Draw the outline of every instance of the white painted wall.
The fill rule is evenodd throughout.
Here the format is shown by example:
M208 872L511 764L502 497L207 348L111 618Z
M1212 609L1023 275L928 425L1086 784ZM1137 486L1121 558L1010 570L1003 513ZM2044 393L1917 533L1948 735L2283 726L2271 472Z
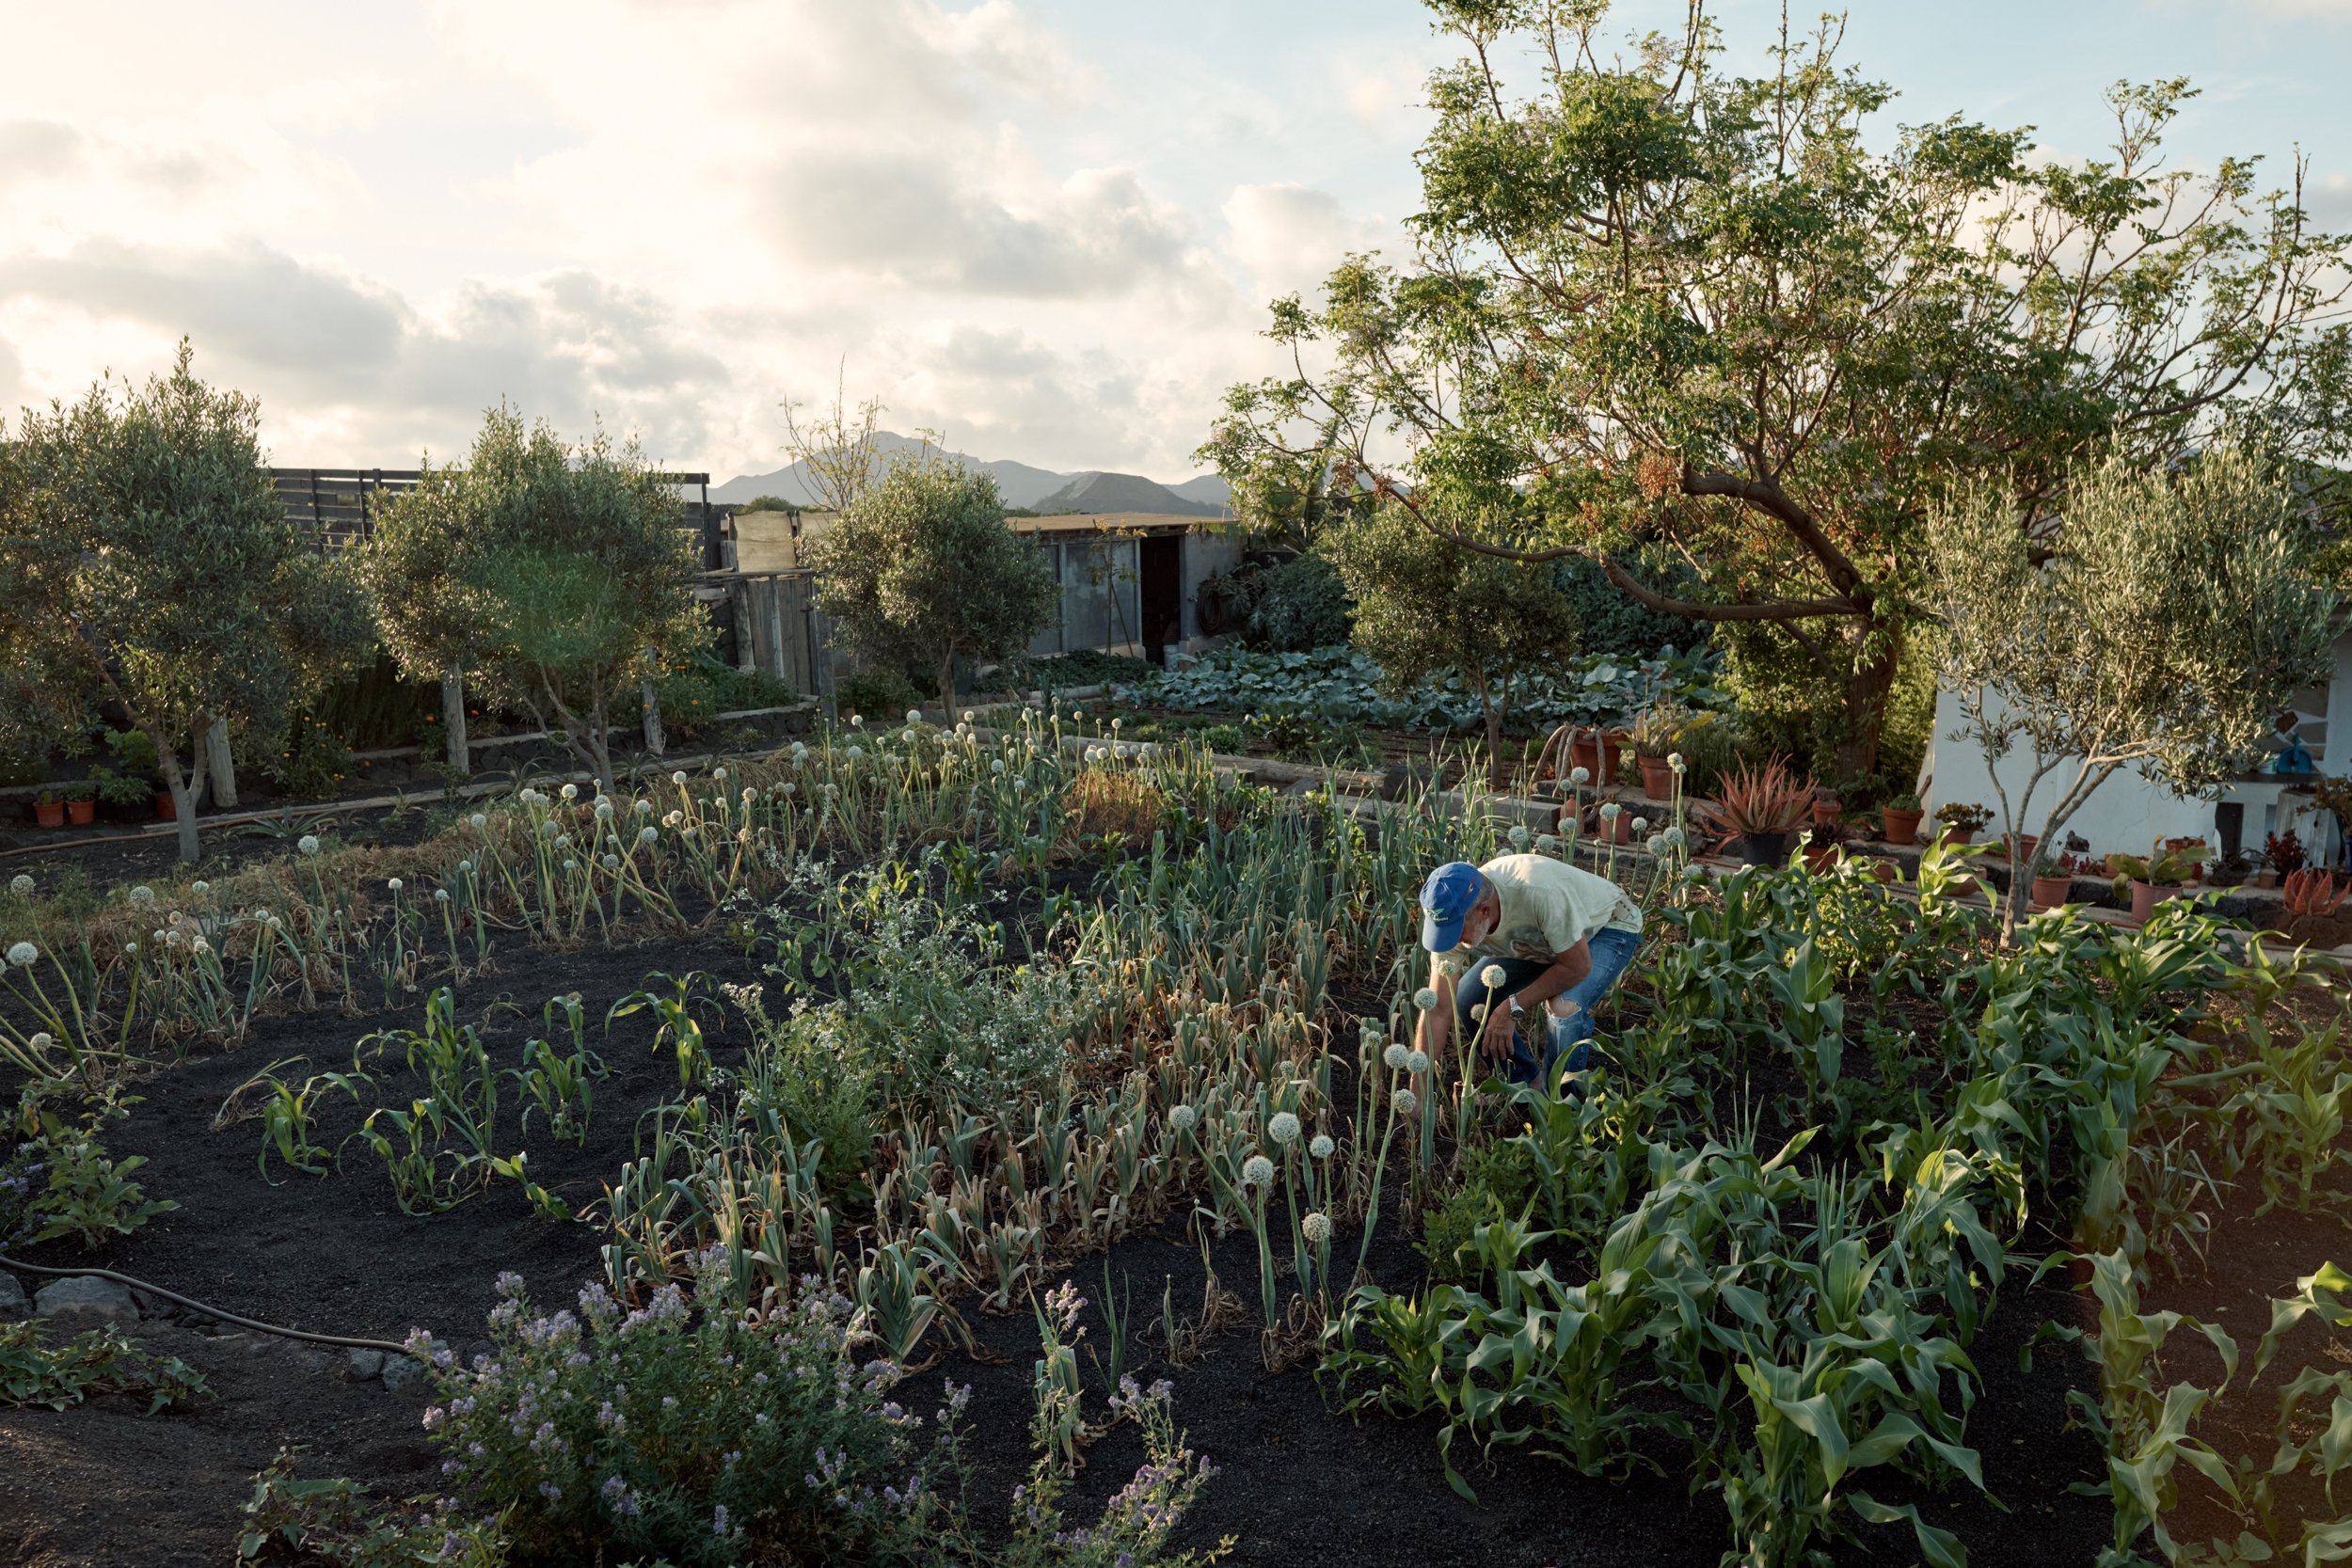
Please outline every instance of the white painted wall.
M2093 856L2117 851L2145 852L2157 839L2197 835L2217 843L2216 807L2233 800L2245 808L2241 840L2249 850L2258 850L2267 833L2293 827L2318 863L2338 863L2334 819L2313 810L2308 798L2287 793L2290 780L2265 777L2233 783L2213 801L2182 797L2128 767L2110 777L2074 816L2065 829L2088 840ZM1977 802L1997 814L1991 833L2002 831L1994 775L1976 743L1951 738L1965 719L1955 692L1939 692L1935 722L1918 791L1929 813L1948 802ZM2304 714L2304 738L2324 771L2341 776L2352 770L2352 631L2334 643L2335 678L2327 688L2299 695L2296 705ZM2074 764L2069 759L2042 782L2018 831L2038 833L2048 812L2072 779ZM1998 778L2010 790L2012 810L2031 766L2028 757L2013 753L1999 764Z

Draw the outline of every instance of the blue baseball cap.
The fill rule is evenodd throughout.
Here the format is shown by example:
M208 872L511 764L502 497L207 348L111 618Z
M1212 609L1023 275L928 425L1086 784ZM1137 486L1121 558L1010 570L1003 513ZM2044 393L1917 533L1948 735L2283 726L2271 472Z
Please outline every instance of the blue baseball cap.
M1418 899L1424 911L1421 941L1424 948L1433 953L1449 952L1460 943L1466 918L1484 892L1484 878L1475 866L1463 861L1438 866L1426 879Z

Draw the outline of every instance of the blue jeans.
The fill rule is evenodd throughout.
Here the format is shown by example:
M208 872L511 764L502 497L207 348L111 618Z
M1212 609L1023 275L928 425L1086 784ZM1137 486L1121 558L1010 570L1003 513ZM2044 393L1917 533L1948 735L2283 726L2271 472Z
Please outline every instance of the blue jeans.
M1591 966L1585 977L1562 994L1578 1006L1568 1018L1553 1017L1542 1003L1545 1043L1544 1060L1538 1064L1523 1036L1515 1031L1505 1076L1517 1083L1549 1082L1553 1071L1581 1072L1589 1063L1591 1038L1595 1031L1593 1010L1622 974L1641 946L1640 935L1609 927L1593 932L1587 940ZM1483 1021L1475 1013L1489 999L1484 971L1498 964L1505 973L1500 994L1509 996L1549 968L1546 963L1516 958L1476 958L1455 986L1456 1024L1464 1041L1475 1041Z

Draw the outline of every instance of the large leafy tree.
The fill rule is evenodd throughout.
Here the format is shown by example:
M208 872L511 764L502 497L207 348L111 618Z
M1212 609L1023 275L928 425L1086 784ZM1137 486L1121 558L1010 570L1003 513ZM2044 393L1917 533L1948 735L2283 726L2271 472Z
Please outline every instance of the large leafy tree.
M2287 480L2241 446L2217 445L2176 474L2143 474L2119 456L2088 467L2071 482L2063 523L2036 517L2015 485L1990 482L1965 491L1931 516L1929 602L1944 625L1942 669L1964 717L1951 738L1978 743L1990 765L2012 849L2006 920L2013 924L2026 883L2015 857L2016 834L2031 833L2055 849L2060 832L2104 782L2129 766L2188 794L2213 789L2233 775L2300 686L2328 676L2336 597L2310 575L2308 528Z
M695 645L706 634L693 596L695 564L675 496L633 444L617 444L600 431L577 447L504 405L488 412L463 467L425 466L418 486L385 502L363 559L363 571L378 600L385 642L405 673L426 679L459 671L490 697L527 708L609 790L615 780L610 737L613 720L662 657Z
M1581 628L1577 614L1548 568L1479 552L1431 533L1401 505L1388 504L1369 513L1348 512L1335 515L1322 540L1356 604L1352 640L1381 666L1384 682L1400 690L1440 670L1456 671L1480 695L1491 784L1500 789L1506 781L1502 741L1516 680L1557 664L1577 652Z
M1021 652L1057 614L1060 594L1050 562L1035 544L1009 530L993 477L925 451L892 462L854 498L838 521L815 543L819 603L844 644L871 665L928 674L945 710L953 707L956 659L1002 659Z
M1294 374L1234 388L1203 452L1237 483L1263 483L1331 451L1436 531L1474 549L1532 559L1582 553L1644 606L1785 638L1840 710L1836 767L1849 782L1872 773L1887 703L1918 618L1922 529L1938 498L1994 471L2017 487L2021 515L2048 515L2085 452L2109 449L2142 467L2170 463L2235 421L2295 460L2331 461L2346 438L2345 236L2314 231L2301 205L2302 164L2284 189L2265 189L2251 160L2227 159L2201 175L2163 166L2159 140L2190 90L2183 80L2112 90L2116 135L2108 156L2073 164L2040 159L2027 129L1996 130L1955 117L1875 140L1869 125L1894 95L1839 64L1837 27L1780 40L1766 75L1729 72L1701 0L1679 37L1648 37L1621 58L1602 44L1606 0L1430 0L1465 55L1428 83L1438 122L1419 154L1423 197L1409 264L1355 256L1328 277L1320 304L1278 300L1270 334L1294 351ZM1640 564L1645 548L1682 559L1705 589L1670 594Z
M192 863L200 853L193 781L204 735L220 720L267 735L280 730L299 699L352 668L373 641L365 596L344 562L307 548L282 512L257 442L258 404L198 379L184 341L170 372L135 388L98 384L80 402L25 413L13 442L0 446L0 701L8 712L0 726L35 731L51 743L77 739L101 705L115 705L151 741L178 815L180 854Z

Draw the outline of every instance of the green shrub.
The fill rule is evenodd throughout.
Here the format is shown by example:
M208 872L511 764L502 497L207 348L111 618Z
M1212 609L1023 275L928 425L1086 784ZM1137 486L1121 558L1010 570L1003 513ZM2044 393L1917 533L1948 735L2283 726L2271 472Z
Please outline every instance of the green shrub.
M863 671L839 684L834 697L842 716L860 715L874 719L895 721L906 712L922 705L923 696L904 672L885 667Z
M628 1312L596 1283L581 1290L578 1311L537 1312L517 1275L503 1275L488 1324L495 1350L460 1368L420 1333L412 1348L435 1362L437 1402L424 1421L448 1459L443 1472L472 1512L500 1514L516 1557L547 1562L664 1560L682 1568L751 1562L868 1560L901 1522L929 1475L930 1447L914 1440L924 1423L890 1401L900 1372L885 1361L860 1365L854 1352L852 1302L823 1292L766 1314L745 1313L731 1294L724 1248L701 1256L691 1301L676 1284L663 1284L642 1308Z
M1322 556L1311 554L1260 570L1250 588L1247 640L1252 647L1278 652L1305 652L1348 641L1350 622L1350 602L1338 567Z
M299 800L323 800L335 798L350 766L350 752L344 738L320 719L306 711L294 721L276 758L266 763L264 770L281 794Z
M797 690L788 683L755 670L747 672L730 666L705 650L673 661L655 688L662 725L681 738L690 737L722 714L790 705L798 700Z
M150 1399L148 1415L169 1406L188 1403L210 1391L201 1375L176 1357L158 1357L142 1351L111 1325L82 1333L56 1346L42 1343L38 1321L0 1323L0 1403L14 1405L40 1404L59 1411L80 1403L91 1393L146 1394Z
M20 1114L37 1129L32 1135L22 1139L0 1167L0 1244L35 1244L72 1234L92 1250L113 1236L130 1234L153 1216L178 1208L169 1200L149 1200L132 1175L147 1163L142 1155L113 1159L99 1137L104 1124L129 1115L122 1103L111 1098L96 1101L77 1122L67 1120L28 1091Z
M1622 658L1649 658L1669 646L1685 652L1709 640L1708 624L1649 610L1610 582L1599 564L1581 555L1562 559L1554 567L1554 578L1582 622L1581 645L1584 652ZM1688 598L1704 596L1704 587L1685 563L1640 562L1633 568L1644 581L1668 594Z
M1463 1160L1463 1183L1424 1215L1422 1239L1418 1247L1428 1259L1433 1278L1464 1283L1474 1281L1481 1272L1475 1258L1467 1251L1478 1227L1497 1220L1519 1220L1536 1197L1537 1175L1533 1151L1522 1140L1512 1138L1471 1150Z

